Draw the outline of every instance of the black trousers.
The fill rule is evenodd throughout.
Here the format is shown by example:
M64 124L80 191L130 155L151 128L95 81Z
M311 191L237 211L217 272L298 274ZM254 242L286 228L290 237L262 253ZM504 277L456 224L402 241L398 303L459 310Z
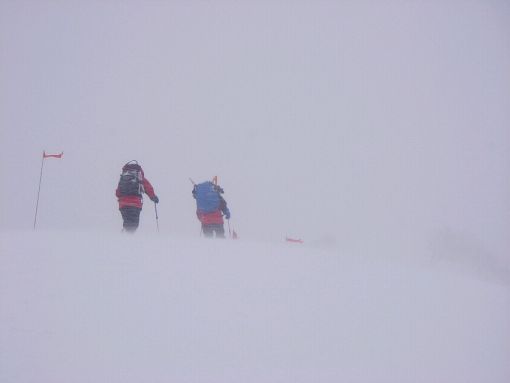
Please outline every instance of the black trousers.
M130 206L126 206L119 209L121 213L123 220L123 226L124 230L131 233L135 232L139 225L139 217L140 219L141 208Z
M216 238L225 238L225 235L224 228L223 224L207 224L209 225L202 224L202 229L204 236L209 238L212 237L214 232L216 234Z

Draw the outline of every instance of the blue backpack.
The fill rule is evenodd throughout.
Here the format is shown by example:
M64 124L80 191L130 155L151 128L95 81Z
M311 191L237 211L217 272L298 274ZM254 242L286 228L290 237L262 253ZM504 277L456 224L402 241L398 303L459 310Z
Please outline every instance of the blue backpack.
M207 181L202 183L195 185L192 193L194 198L196 199L197 209L202 212L209 213L218 210L220 206L221 197L220 194L224 192L221 188L210 181Z

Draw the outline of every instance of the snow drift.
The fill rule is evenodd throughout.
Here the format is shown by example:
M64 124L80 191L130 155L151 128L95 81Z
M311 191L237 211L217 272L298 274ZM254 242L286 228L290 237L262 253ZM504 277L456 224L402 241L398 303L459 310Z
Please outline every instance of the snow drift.
M1 234L0 281L0 381L7 383L38 382L325 382L506 382L510 377L510 296L508 284L500 279L480 278L474 273L459 273L427 258L420 261L380 254L366 255L344 254L333 248L320 249L305 245L205 240L157 236L62 232L5 232Z

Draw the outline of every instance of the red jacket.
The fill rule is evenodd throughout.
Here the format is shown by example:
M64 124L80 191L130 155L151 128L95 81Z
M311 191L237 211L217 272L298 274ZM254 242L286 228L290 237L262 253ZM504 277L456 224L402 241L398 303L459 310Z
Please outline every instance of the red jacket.
M199 220L203 225L219 224L224 225L223 214L230 218L230 213L225 200L220 196L220 204L219 209L209 213L201 211L197 209L196 215Z
M197 212L197 216L200 221L203 225L218 224L224 224L223 218L222 214L220 210L217 210L210 213L206 213L198 211Z
M127 206L131 206L135 207L142 208L142 204L143 204L141 196L132 195L128 196L121 196L118 187L116 190L116 195L118 199L119 205L119 209ZM142 184L145 192L151 199L155 197L154 189L150 182L144 177L143 170L142 173Z

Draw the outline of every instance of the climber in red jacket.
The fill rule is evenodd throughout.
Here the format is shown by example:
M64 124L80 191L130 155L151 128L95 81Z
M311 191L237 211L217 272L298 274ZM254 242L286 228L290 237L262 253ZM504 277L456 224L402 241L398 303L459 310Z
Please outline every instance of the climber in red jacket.
M139 218L143 203L143 193L147 194L154 203L159 203L159 199L156 195L153 187L149 181L145 178L143 170L137 161L131 161L123 166L118 186L115 193L118 199L119 207L123 220L123 229L128 232L134 233L139 225Z

